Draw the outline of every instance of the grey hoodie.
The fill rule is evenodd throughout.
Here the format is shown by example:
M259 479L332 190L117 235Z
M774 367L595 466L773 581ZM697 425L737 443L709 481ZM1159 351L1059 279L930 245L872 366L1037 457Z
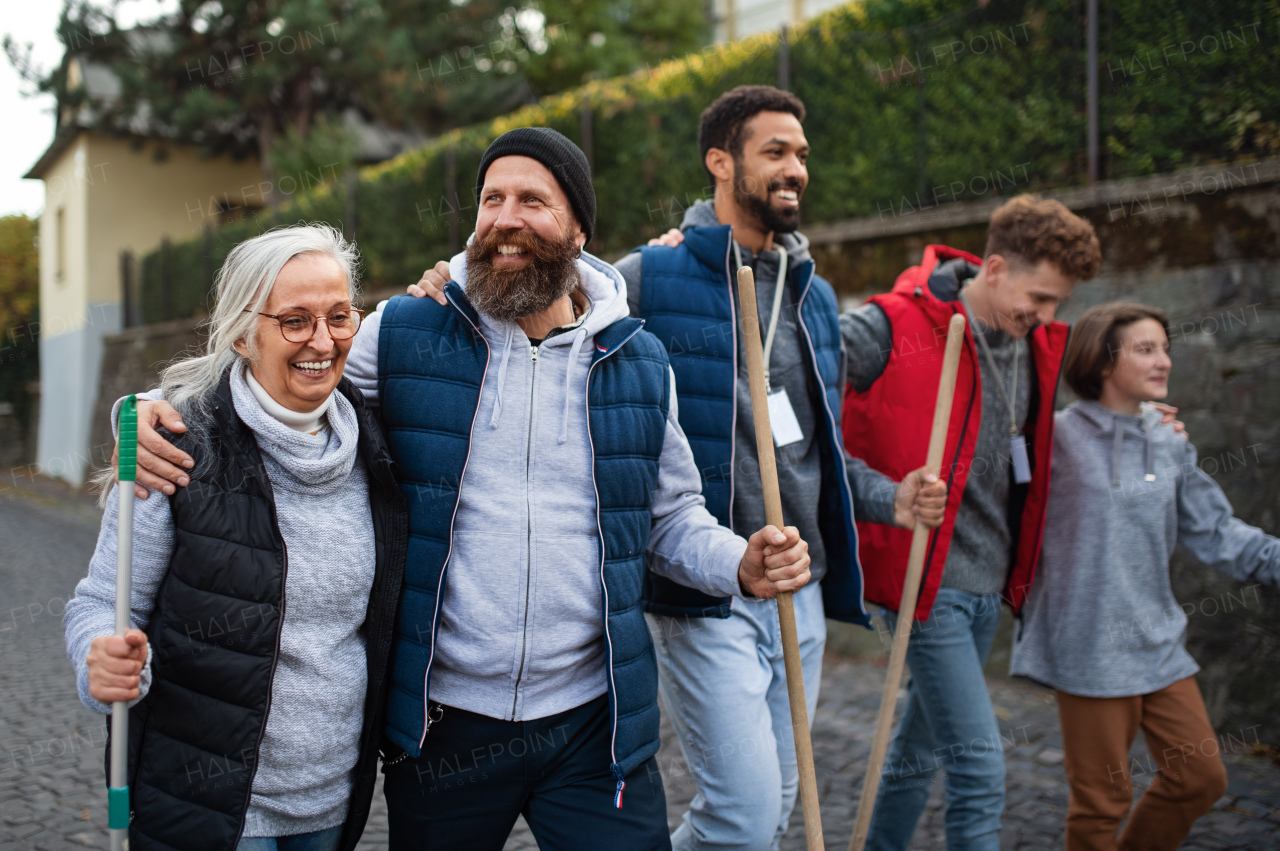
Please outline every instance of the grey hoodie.
M771 386L785 388L803 433L802 440L777 449L778 476L785 521L799 529L802 538L809 543L812 581L820 581L828 568L817 515L821 486L821 441L815 439L821 417L819 397L811 391L812 371L799 327L796 306L788 289L784 293L778 327L770 359ZM745 532L763 527L765 514L755 438L746 359L739 334L737 409L734 455L737 460L733 478L732 528ZM845 460L855 501L855 516L861 521L892 524L895 482L846 454ZM743 263L754 268L761 328L769 325L778 272L779 252L771 250L754 255L746 246L739 246ZM641 254L635 251L617 262L617 270L625 277L631 314L640 316ZM775 235L787 253L788 270L811 259L808 238L799 232ZM681 228L720 226L712 204L701 199L686 209ZM735 313L740 314L734 287Z
M1013 648L1011 674L1030 677L1065 692L1088 697L1119 697L1153 693L1200 670L1185 648L1186 614L1172 593L1168 565L1176 543L1196 558L1235 579L1276 584L1280 579L1280 541L1237 519L1219 486L1197 466L1194 446L1168 426L1160 425L1161 413L1147 407L1139 417L1119 414L1094 401L1077 402L1057 414L1049 502L1042 555Z
M584 252L576 267L591 306L580 325L545 339L535 353L519 326L481 315L481 329L490 351L456 515L430 686L431 700L492 717L513 720L537 719L579 706L607 691L599 546L591 444L587 426L586 385L597 333L627 315L626 284L614 268ZM738 594L737 569L747 543L719 525L705 507L693 455L678 424L676 396L673 391L653 502L648 568L681 583L718 596ZM381 310L364 321L353 343L344 372L368 397L377 395L377 357ZM451 277L466 289L465 253L451 260Z

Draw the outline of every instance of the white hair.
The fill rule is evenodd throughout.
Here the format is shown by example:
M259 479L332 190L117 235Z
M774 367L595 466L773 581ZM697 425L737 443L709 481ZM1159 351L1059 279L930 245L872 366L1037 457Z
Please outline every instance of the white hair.
M235 245L215 276L212 311L202 330L206 330L209 338L200 353L175 360L160 373L160 385L164 399L180 412L197 447L197 472L210 462L207 429L213 394L226 371L247 358L234 345L244 339L250 361L257 352L258 314L268 302L279 272L292 258L310 253L333 259L341 267L347 282L349 298L357 299L359 254L355 244L345 239L340 231L322 222L277 228ZM110 466L92 476L93 485L99 489L100 504L104 504L115 478L115 470Z
M251 360L256 352L258 313L265 308L279 273L286 263L298 255L315 254L331 258L341 267L347 281L349 297L354 300L358 293L358 249L336 229L322 222L274 229L236 245L229 253L215 278L213 305L207 324L208 340L202 353L175 361L161 373L160 384L164 399L185 415L200 419L205 413L213 391L228 368L246 357L234 347L237 342L244 340Z

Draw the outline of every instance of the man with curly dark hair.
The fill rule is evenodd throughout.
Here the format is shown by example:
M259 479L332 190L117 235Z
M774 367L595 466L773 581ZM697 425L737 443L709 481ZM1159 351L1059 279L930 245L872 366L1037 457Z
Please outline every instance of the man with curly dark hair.
M908 698L885 764L866 848L881 851L907 848L938 768L945 770L947 848L998 850L1005 772L1000 734L982 673L1005 601L1017 614L1026 598L1038 557L1048 495L1055 392L1069 329L1054 316L1076 283L1096 276L1102 255L1093 226L1058 202L1023 194L1004 203L992 215L984 258L941 245L927 246L921 264L902 272L892 290L840 318L850 364L843 427L847 451L892 478L917 465L928 440L947 327L951 315L965 311L968 321L942 472L949 488L945 518L931 538L907 658L911 673ZM912 533L874 524L859 524L860 555L866 578L866 601L886 607L890 628L896 626Z

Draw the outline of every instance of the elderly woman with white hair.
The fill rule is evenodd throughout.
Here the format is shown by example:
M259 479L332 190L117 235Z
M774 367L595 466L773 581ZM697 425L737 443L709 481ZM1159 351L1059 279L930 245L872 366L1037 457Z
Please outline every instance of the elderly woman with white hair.
M402 583L407 531L406 511L376 419L342 370L362 313L352 305L357 285L355 248L327 225L275 229L234 247L219 272L207 346L201 355L177 361L161 374L161 393L183 417L174 442L193 459L189 486L139 502L135 513L131 631L114 636L117 489L110 490L97 548L63 620L83 704L105 714L113 701L130 701L131 847L135 850L170 848L252 851L328 851L353 848L364 826L373 792L393 627Z

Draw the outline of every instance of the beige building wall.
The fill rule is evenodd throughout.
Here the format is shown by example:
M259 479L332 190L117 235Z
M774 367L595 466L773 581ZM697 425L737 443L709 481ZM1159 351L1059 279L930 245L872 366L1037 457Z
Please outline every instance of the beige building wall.
M45 174L45 206L39 225L41 336L57 336L82 329L87 317L86 300L88 295L85 247L87 232L87 153L86 134L81 134Z
M139 257L157 247L164 238L179 240L198 234L206 224L215 224L220 209L261 205L261 171L256 161L201 157L194 148L149 140L114 138L83 130L41 174L46 190L46 204L40 220L41 304L41 405L36 458L42 472L81 485L90 465L99 461L105 448L88 445L99 377L103 337L122 329L121 251L129 250Z
M155 249L165 237L175 241L198 235L206 224L215 225L220 206L262 205L258 186L263 177L256 159L235 161L227 157L203 158L193 148L152 141L139 144L134 140L87 134L87 161L96 165L98 180L89 186L86 252L89 260L88 294L91 302L120 302L119 252L129 250L139 257Z

